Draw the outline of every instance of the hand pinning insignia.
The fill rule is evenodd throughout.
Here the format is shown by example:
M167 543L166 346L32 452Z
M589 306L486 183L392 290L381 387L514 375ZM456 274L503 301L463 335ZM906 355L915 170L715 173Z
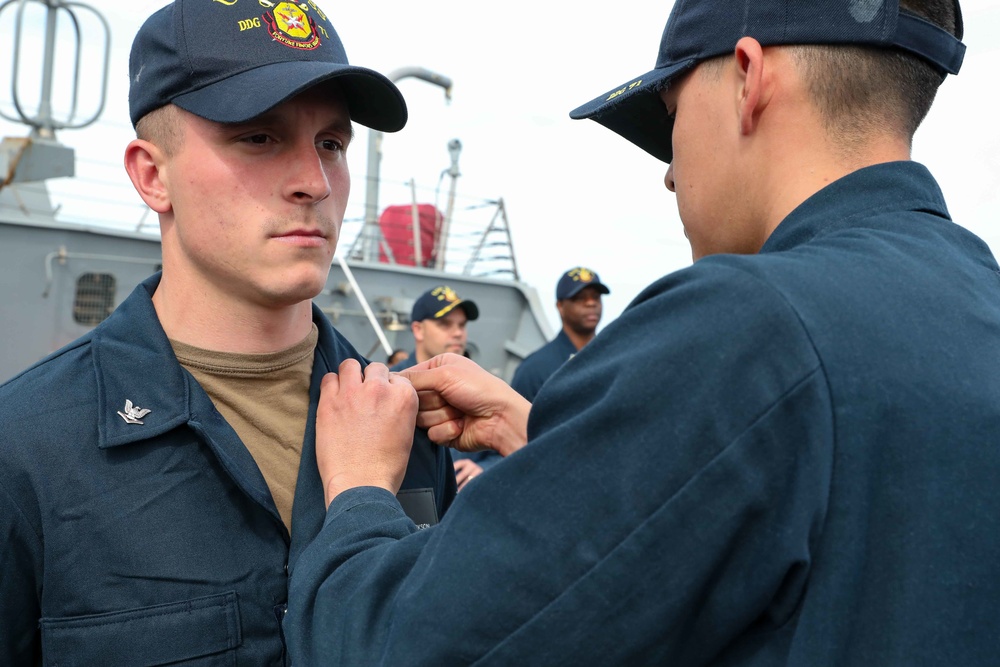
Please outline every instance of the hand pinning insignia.
M134 406L131 400L126 399L125 404L125 412L118 411L118 415L122 417L125 422L129 424L137 424L142 425L144 422L140 419L151 412L151 410Z

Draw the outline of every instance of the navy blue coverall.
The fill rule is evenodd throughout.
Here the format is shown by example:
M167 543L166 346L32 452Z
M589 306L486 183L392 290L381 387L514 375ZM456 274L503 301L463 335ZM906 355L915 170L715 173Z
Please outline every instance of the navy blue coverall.
M709 256L652 284L611 324L546 383L530 411L528 445L501 461L486 478L462 493L440 525L417 532L390 493L370 487L348 490L332 501L324 528L293 567L285 631L296 664L435 665L787 665L832 666L995 665L1000 655L1000 446L1000 269L984 242L950 220L940 190L924 166L903 161L864 168L829 185L788 214L755 256Z
M532 402L546 380L552 376L564 363L577 353L577 349L563 329L559 334L551 341L526 357L518 366L510 383L511 387L528 400Z
M324 495L315 460L315 414L321 378L347 358L362 358L314 306L313 317L319 331L310 391L310 408L293 507L291 537L283 523L254 459L196 381L178 364L150 300L159 281L159 273L141 284L108 319L88 334L0 387L0 665L80 665L110 667L144 665L283 665L288 661L280 626L287 602L288 570L319 531L325 518ZM444 449L416 445L402 487L417 495L433 494L439 516L455 495L454 472ZM150 411L133 424L125 421L126 401Z

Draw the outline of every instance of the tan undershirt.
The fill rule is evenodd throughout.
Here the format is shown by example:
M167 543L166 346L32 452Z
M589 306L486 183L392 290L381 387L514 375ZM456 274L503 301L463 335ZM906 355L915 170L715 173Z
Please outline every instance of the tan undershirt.
M282 520L291 534L291 515L309 406L309 391L315 347L318 339L318 330L314 324L312 330L303 341L286 350L263 354L239 354L205 350L171 340L171 344L180 364L190 372L210 397L217 409L237 433L255 460L269 488Z

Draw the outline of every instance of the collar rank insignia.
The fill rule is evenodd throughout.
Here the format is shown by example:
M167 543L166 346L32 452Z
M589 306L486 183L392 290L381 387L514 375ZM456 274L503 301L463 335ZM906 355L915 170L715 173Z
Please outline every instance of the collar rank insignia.
M134 406L131 400L126 399L125 404L125 412L118 411L118 415L128 424L143 424L142 418L151 412L151 410Z

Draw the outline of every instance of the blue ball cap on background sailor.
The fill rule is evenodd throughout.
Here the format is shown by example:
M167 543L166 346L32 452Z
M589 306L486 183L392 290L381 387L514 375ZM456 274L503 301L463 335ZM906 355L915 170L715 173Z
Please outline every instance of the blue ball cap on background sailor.
M131 50L129 105L133 127L147 113L171 103L202 118L221 123L236 123L250 120L319 83L335 78L347 103L351 120L376 130L392 132L402 129L408 117L402 94L388 78L372 70L350 65L344 48L328 17L315 2L211 2L207 0L176 0L149 17L137 33Z
M411 322L416 322L428 319L439 319L446 316L456 308L459 308L465 312L468 321L477 320L479 313L478 307L473 301L461 299L453 289L445 285L441 285L431 289L421 295L416 301L411 311Z
M571 299L585 287L594 287L600 294L610 294L610 289L601 282L597 273L585 267L576 267L565 272L557 283L556 294L557 300Z
M702 60L733 53L737 41L745 36L755 38L762 46L802 44L830 45L840 44L902 49L923 58L943 74L957 74L964 56L963 27L959 2L955 0L956 36L901 9L898 0L676 0L662 36L655 68L625 83L572 111L569 116L574 119L592 118L664 162L671 162L673 122L658 95L676 78L690 71Z

